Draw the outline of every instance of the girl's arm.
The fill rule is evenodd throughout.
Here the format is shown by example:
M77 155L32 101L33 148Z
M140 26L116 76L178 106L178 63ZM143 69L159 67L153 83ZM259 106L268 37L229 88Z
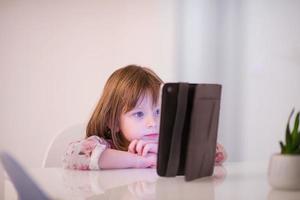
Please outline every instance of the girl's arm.
M102 152L98 162L100 169L107 169L128 168L144 168L157 166L156 165L157 154L151 153L150 153L145 156L141 156L129 152L121 151L113 149L107 149Z
M116 150L110 148L110 144L102 138L95 136L91 136L91 137L81 140L70 143L66 151L63 156L63 168L82 170L92 170L105 169L128 168L141 168L152 167L156 166L157 155L150 153L144 156L140 156L132 153Z

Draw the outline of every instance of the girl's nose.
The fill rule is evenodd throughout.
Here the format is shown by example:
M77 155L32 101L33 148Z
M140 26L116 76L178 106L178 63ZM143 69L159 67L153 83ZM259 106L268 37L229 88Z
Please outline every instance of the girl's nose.
M146 125L148 126L146 127L152 128L150 127L154 127L158 124L157 123L155 119L153 116L149 116L147 119Z

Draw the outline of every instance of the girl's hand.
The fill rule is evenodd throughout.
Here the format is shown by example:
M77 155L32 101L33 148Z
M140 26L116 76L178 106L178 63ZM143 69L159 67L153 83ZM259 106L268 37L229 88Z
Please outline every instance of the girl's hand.
M138 139L131 141L131 142L128 147L128 152L140 155L141 156L145 156L149 153L155 153L157 154L158 149L158 145L157 141L147 140L137 140Z
M154 168L156 167L157 159L157 153L149 153L145 156L137 156L137 160L135 168Z
M227 158L227 154L224 148L221 144L217 143L216 149L215 162L216 165L222 165L223 163Z

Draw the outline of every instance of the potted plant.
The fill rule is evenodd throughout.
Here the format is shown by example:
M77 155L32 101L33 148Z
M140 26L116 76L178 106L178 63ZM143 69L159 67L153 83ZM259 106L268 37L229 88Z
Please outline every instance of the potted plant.
M285 144L280 140L281 153L279 153L272 155L269 165L268 173L268 177L270 185L275 189L299 190L300 190L300 141L299 122L299 118L300 112L298 112L295 118L294 125L292 131L290 128L290 120L294 113L294 109L293 109L288 119L285 136Z

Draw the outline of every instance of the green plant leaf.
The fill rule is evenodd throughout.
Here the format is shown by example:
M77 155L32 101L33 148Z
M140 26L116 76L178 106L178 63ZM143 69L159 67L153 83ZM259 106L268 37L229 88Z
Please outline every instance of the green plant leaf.
M290 125L290 120L294 112L294 108L293 108L288 119L286 130L285 138L286 144L285 149L285 153L289 154L290 153L292 152L293 147L292 140L292 136L290 130L289 123Z
M291 134L291 144L292 142L291 147L291 153L295 152L297 150L300 143L300 135L298 134L299 120L299 112L298 112L296 117L295 119L294 126L293 130Z
M300 155L300 131L297 129L299 129L300 121L300 112L298 112L295 118L292 130L291 132L290 126L290 122L295 110L293 108L289 116L286 128L285 137L285 144L281 141L280 140L281 153L284 154Z
M280 141L281 153L284 154L285 152L285 147L282 141Z
M298 155L300 155L300 147L298 147L298 148L294 153Z
M293 108L288 119L288 123L290 123L290 120L292 116L294 113L295 109Z
M293 151L297 150L300 146L300 134L296 132L296 133L291 136L293 136L292 139L292 149Z
M300 113L298 112L295 119L293 131L292 132L294 135L298 133L299 121L299 117Z
M285 139L286 141L286 150L289 151L287 150L291 149L292 143L292 138L290 133L289 124L287 124L286 133Z

